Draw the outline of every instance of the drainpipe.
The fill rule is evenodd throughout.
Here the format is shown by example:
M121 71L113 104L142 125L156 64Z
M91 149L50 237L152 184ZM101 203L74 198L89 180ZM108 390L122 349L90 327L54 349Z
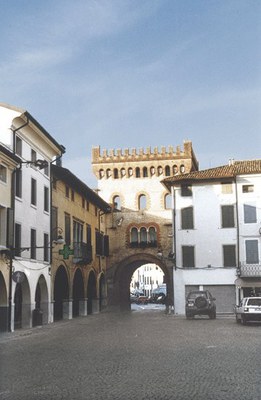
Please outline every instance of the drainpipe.
M237 177L235 177L235 185L236 203L236 214L237 232L237 271L240 271L240 245L239 241L240 237L239 226L239 219L238 200L238 192L237 181ZM239 291L236 287L236 304L239 304L240 300L240 288ZM238 277L238 274L237 275Z
M12 126L11 129L13 133L13 153L15 153L15 135L17 131L23 128L29 124L29 119L27 116L27 121L22 125L19 127L15 129L12 129Z

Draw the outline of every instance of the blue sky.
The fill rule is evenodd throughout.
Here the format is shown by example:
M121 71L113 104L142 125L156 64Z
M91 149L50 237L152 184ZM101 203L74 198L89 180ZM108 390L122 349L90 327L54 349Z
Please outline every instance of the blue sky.
M227 164L229 158L240 159L261 158L261 0L38 0L0 0L1 13L0 20L0 101L27 109L54 138L66 147L64 165L91 187L96 187L96 181L91 171L91 148L100 144L101 149L154 147L183 145L184 140L191 140L201 169Z

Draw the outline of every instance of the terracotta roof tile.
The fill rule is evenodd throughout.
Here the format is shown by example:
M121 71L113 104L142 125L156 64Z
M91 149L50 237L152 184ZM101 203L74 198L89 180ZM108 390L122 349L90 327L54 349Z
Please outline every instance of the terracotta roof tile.
M163 180L162 183L169 187L174 183L184 181L191 181L214 180L224 178L233 178L238 175L247 174L254 174L261 173L261 159L257 160L235 161L230 164L232 165L226 165L204 170L199 171L195 171L185 174L181 174L170 177Z

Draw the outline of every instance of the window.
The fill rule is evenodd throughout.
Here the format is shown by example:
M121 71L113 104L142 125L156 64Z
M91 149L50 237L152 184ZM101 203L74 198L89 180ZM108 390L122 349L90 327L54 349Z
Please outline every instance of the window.
M66 184L65 190L65 194L66 198L69 198L70 191L68 186Z
M242 192L245 193L249 193L254 192L254 185L242 185Z
M143 167L143 177L148 177L148 171L147 167Z
M128 168L128 175L130 178L133 174L133 172L132 168Z
M71 219L69 214L65 214L65 243L68 245L72 244L71 243Z
M246 204L244 204L244 223L256 223L257 221L256 207L252 205Z
M149 244L152 246L156 246L157 244L157 236L156 229L154 227L150 227L149 230Z
M193 207L188 207L181 210L181 229L194 229L193 216Z
M36 180L33 178L31 178L31 204L35 206L36 206L37 199L36 192Z
M91 238L91 225L87 224L86 231L86 238L87 244L91 244L92 243Z
M47 262L49 261L49 235L45 233L44 236L44 261Z
M31 229L31 245L30 243L31 256L30 254L31 259L36 259L36 231L35 229Z
M221 207L222 217L222 228L228 228L235 227L234 214L234 206L232 205L226 205Z
M73 242L75 243L79 243L83 242L83 224L74 220L73 223Z
M141 168L137 167L136 166L135 173L136 178L140 178L140 169Z
M118 196L114 196L113 199L113 201L114 209L119 210L121 210L121 201L120 196L116 195Z
M181 196L184 197L188 197L192 196L192 186L190 185L182 185L181 188Z
M259 263L258 244L258 240L246 240L245 244L246 246L246 263L249 264L257 264Z
M37 158L37 154L35 150L31 149L31 161L36 162Z
M6 183L7 181L7 168L1 164L0 165L0 179L1 181Z
M120 173L122 179L126 174L125 168L121 168Z
M74 201L75 195L74 190L71 190L71 201Z
M44 189L44 211L49 212L49 188L45 186Z
M140 195L139 198L138 202L138 206L139 210L143 210L146 209L146 196L144 195Z
M159 166L157 170L158 170L158 176L162 175L163 174L163 170L162 166Z
M48 163L46 167L44 167L44 174L47 176L49 176L49 166Z
M165 209L171 209L171 194L166 194L164 198L164 205Z
M180 167L180 173L185 173L185 166L182 164Z
M153 165L150 169L150 172L151 176L155 175L155 168Z
M142 246L142 244L146 245L147 243L147 231L145 227L142 227L140 230L140 242Z
M88 212L90 208L90 204L88 200L86 203L86 208Z
M15 151L18 156L22 156L22 141L20 137L16 136L15 143Z
M57 240L58 234L58 232L56 228L58 227L58 211L57 207L52 207L51 223L52 229L52 236L51 240Z
M165 174L166 176L170 176L170 167L167 165L165 168Z
M104 170L102 169L100 170L99 171L99 177L101 180L104 176Z
M195 267L194 252L194 246L182 246L182 264L183 268L193 268Z
M131 244L133 245L137 244L135 245L138 245L138 229L135 227L134 226L131 230L130 239Z
M224 267L235 267L236 265L236 246L234 245L223 245L223 255Z
M175 176L178 172L178 167L179 166L175 165L173 167L173 173Z
M106 171L106 178L110 178L111 176L111 171L112 170L108 169Z
M119 177L118 173L118 169L116 167L113 171L113 173L114 179L118 179Z
M21 198L22 198L22 171L20 169L16 169L15 176L15 193L16 197Z
M15 248L15 256L21 257L21 225L16 223L15 224L15 244L14 242Z
M233 192L232 185L231 181L230 183L222 183L221 186L222 194L232 194Z

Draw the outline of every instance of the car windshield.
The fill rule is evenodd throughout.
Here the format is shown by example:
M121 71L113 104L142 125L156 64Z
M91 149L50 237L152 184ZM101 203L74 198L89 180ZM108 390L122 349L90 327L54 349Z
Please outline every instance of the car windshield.
M248 301L248 305L255 306L261 306L261 298L250 298Z
M199 296L206 296L206 293L201 291L202 292L193 292L189 293L188 298L190 299L192 299L190 298L195 299Z

